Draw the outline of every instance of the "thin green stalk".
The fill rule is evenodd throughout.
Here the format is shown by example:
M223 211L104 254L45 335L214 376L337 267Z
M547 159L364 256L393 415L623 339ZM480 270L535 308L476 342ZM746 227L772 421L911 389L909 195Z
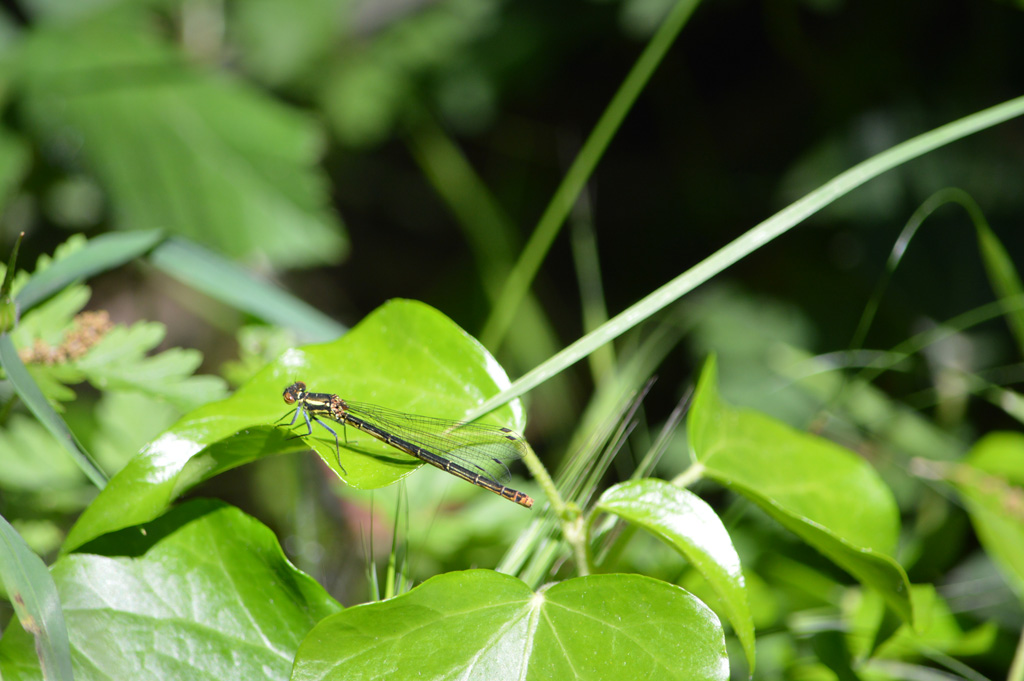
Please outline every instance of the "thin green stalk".
M1022 293L1022 285L1012 259L989 225L981 209L970 195L958 188L945 188L928 197L912 215L896 240L886 264L886 268L865 308L849 346L852 351L862 347L885 291L909 245L926 219L945 204L951 203L961 206L967 213L973 224L978 241L980 254L994 292L1002 300L1012 299ZM1020 347L1024 349L1024 314L1017 308L1006 308L1006 320Z
M572 548L579 576L588 576L591 572L591 558L589 548L587 526L582 515L578 516L563 525L563 533L567 542Z
M1007 681L1024 681L1024 631L1022 631L1009 672L1007 677Z
M1024 114L1024 95L981 111L912 138L854 166L756 226L729 244L617 315L594 331L584 336L517 380L508 388L485 402L466 417L471 420L489 412L539 385L591 353L597 348L615 339L756 250L788 231L811 215L870 180L902 164L964 137Z
M0 364L18 395L37 419L65 449L79 468L98 489L104 489L108 480L107 476L92 457L79 442L69 427L51 406L19 357L17 350L8 334L0 332Z
M681 488L686 488L693 484L702 478L705 469L702 463L698 462L694 462L685 470L672 479L671 484Z
M500 294L501 284L511 264L510 253L514 251L516 227L457 145L432 118L424 114L420 116L406 138L410 152L425 176L454 215L473 253L487 297L493 304Z
M496 304L509 271L512 267L511 255L515 253L516 227L455 141L427 113L420 113L406 137L409 150L424 175L453 214L472 251L484 292L491 306ZM507 349L516 366L523 367L533 366L555 353L558 347L557 338L541 306L534 296L528 293L515 320L518 332ZM551 392L548 399L556 405L569 403L565 387L552 382L548 387Z
M568 514L568 506L559 493L558 489L547 470L534 451L527 445L523 461L533 478L542 488L556 516L562 518Z
M480 336L482 343L494 353L499 348L549 249L579 195L611 140L642 90L696 7L699 0L680 0L669 13L640 56L607 107L560 184L511 273L501 294Z
M577 204L578 208L572 224L571 241L582 305L584 332L590 332L609 320L601 277L600 262L591 214L585 193ZM616 359L612 345L608 344L597 350L589 357L590 368L593 380L597 384L613 373Z

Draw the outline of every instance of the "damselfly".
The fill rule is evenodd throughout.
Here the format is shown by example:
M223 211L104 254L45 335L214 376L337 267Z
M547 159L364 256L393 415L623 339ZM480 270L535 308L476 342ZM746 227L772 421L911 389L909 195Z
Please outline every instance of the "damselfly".
M360 430L403 452L525 507L533 507L532 497L504 485L510 478L509 465L524 456L528 446L522 438L508 428L409 414L370 404L347 401L333 394L308 392L305 383L297 380L283 391L284 402L297 406L289 426L293 426L301 413L308 430L304 436L312 435L312 422L316 421L335 437L337 460L340 468L340 444L337 432L325 423L325 419Z

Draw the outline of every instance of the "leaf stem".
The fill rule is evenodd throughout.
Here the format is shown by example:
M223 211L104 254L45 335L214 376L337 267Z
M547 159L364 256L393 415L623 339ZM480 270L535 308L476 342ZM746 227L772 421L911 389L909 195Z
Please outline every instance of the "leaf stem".
M702 478L705 468L701 462L694 462L685 470L676 476L671 482L675 487L687 488Z
M1024 681L1024 631L1022 631L1009 672L1007 676L1007 681Z

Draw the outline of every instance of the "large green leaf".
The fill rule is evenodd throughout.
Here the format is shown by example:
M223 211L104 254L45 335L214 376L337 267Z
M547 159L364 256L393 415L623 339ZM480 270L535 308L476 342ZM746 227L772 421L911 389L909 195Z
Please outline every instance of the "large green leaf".
M67 620L75 678L79 681L94 679L286 679L299 644L318 621L341 608L316 582L289 564L269 529L237 510L217 502L195 501L178 508L148 526L127 530L89 548L118 555L75 554L61 558L51 569ZM40 672L32 640L23 629L12 627L0 642L0 670L5 681L39 678Z
M1024 435L1019 433L1002 432L991 434L980 440L965 459L966 465L956 467L951 477L964 501L972 523L985 550L998 566L1019 598L1024 602L1024 511L1021 504L1022 487L1024 487Z
M574 679L581 681L636 679L683 680L728 679L728 665L723 632L717 617L704 604L681 588L638 575L598 575L573 579L536 592L515 578L489 571L477 570L434 577L407 594L387 601L354 607L322 621L300 646L293 675L295 681L330 679L478 679L482 681Z
M795 429L761 414L727 407L717 393L715 361L710 359L702 375L688 420L691 451L704 474L757 503L762 509L861 582L879 591L889 605L906 621L912 618L908 579L902 567L888 554L895 549L899 528L899 511L890 491L867 462L834 443Z
M597 502L595 509L614 514L655 534L687 558L709 583L721 600L722 607L742 644L752 672L755 659L754 630L740 561L729 535L718 516L710 506L699 497L686 490L657 479L645 479L626 482L608 489Z
M322 151L323 137L314 121L236 80L203 71L160 38L139 8L127 6L75 20L39 24L21 45L20 58L14 61L14 72L24 86L23 113L51 155L93 171L108 194L119 226L132 229L159 229L189 237L235 257L268 258L280 266L335 262L347 247L329 205L326 179L314 166Z
M304 380L311 390L338 394L342 397L425 415L457 419L509 384L506 375L483 347L442 313L416 301L394 300L376 310L345 336L333 342L290 350L264 369L228 399L203 406L186 415L127 464L83 514L69 534L65 548L69 550L104 533L150 520L160 514L177 496L199 482L231 468L268 455L304 449L303 440L290 437L305 431L304 424L289 429L290 409L282 399L283 389L295 380ZM353 487L368 489L389 485L415 470L421 463L366 435L350 436L348 445L341 450L342 476ZM314 432L304 441L315 448L332 468L337 469L334 437L314 423ZM521 431L526 419L517 400L488 416L489 421Z
M30 550L21 537L4 518L0 516L0 576L5 592L12 603L27 644L37 655L46 671L44 677L48 680L69 680L73 678L67 631L58 594L53 579L42 560ZM0 678L4 678L3 657L0 653Z

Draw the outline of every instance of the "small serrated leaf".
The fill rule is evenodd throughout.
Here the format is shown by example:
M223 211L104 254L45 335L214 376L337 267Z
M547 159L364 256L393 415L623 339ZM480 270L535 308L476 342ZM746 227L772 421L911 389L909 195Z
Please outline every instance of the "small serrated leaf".
M139 322L129 327L115 327L75 364L92 384L103 390L129 390L165 399L183 411L187 411L207 402L223 398L227 391L223 381L214 376L192 376L192 372L200 365L202 358L199 352L191 349L173 348L152 356L146 354L162 341L167 330L159 322Z
M113 216L119 225L133 229L162 229L191 238L239 258L265 258L282 267L333 262L342 256L347 246L337 217L330 208L326 179L315 164L323 147L323 135L313 118L222 72L217 75L187 60L135 13L102 13L88 14L74 21L49 23L27 34L19 52L20 76L30 83L21 100L36 133L58 146L60 140L75 138L80 155L109 195Z
M81 311L89 301L91 290L85 285L73 285L61 291L42 304L25 313L18 326L11 334L13 340L19 348L31 348L37 339L52 345L59 344L63 335L70 326L74 315Z

